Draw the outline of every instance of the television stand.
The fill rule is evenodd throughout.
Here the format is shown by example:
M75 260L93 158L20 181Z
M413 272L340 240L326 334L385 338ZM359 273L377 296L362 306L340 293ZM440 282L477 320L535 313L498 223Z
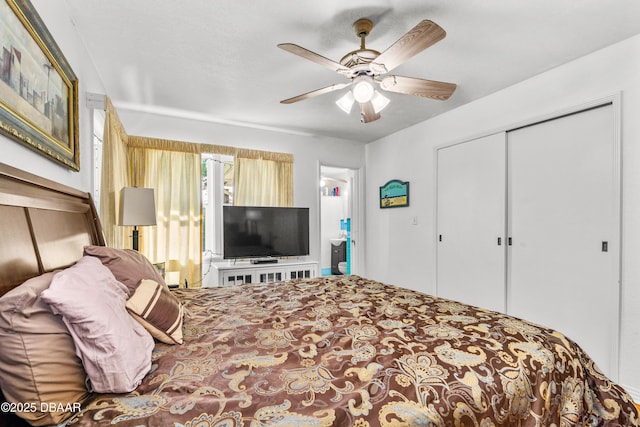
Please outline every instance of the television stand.
M278 263L278 259L276 258L254 258L256 259L251 259L250 262L252 264L269 264Z
M317 277L318 273L318 261L294 259L278 259L278 263L254 264L248 261L243 261L235 262L229 261L217 262L212 264L211 281L204 286L224 286L237 285L251 283L266 283L294 279L299 279Z

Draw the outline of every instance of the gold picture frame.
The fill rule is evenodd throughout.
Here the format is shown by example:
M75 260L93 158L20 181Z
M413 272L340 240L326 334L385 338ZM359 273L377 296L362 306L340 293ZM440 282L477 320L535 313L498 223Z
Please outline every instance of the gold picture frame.
M78 80L64 56L35 9L29 0L0 0L0 132L12 139L19 142L73 170L80 170L78 119Z

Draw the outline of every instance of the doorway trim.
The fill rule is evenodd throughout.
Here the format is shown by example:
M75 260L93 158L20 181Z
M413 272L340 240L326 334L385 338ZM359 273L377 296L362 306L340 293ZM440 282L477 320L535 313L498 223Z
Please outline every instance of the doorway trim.
M364 192L363 167L357 168L346 166L327 163L319 161L317 168L317 197L318 215L317 220L318 240L317 244L318 262L320 263L322 240L322 197L320 183L324 166L330 168L343 169L349 173L350 187L351 194L349 194L349 208L351 215L351 274L364 275L364 251L365 247L364 243ZM319 271L322 269L319 264Z

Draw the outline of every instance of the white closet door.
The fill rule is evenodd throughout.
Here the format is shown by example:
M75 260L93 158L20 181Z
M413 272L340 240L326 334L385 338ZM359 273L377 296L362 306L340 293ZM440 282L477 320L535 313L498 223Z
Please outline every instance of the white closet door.
M559 330L582 346L601 369L613 379L617 379L619 287L619 175L614 132L613 108L609 105L574 114L514 131L508 133L509 171L509 236L513 239L508 251L507 313Z
M500 133L438 150L437 159L437 223L438 233L437 254L437 292L439 296L498 311L505 312L505 212L506 172L505 133Z

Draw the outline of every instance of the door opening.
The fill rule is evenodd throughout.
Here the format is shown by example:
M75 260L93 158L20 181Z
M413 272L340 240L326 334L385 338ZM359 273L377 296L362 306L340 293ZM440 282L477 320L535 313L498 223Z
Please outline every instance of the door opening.
M357 181L358 171L353 169L321 165L320 170L320 247L319 268L322 276L328 276L359 273L359 255L356 249L356 242L358 238L358 212Z

